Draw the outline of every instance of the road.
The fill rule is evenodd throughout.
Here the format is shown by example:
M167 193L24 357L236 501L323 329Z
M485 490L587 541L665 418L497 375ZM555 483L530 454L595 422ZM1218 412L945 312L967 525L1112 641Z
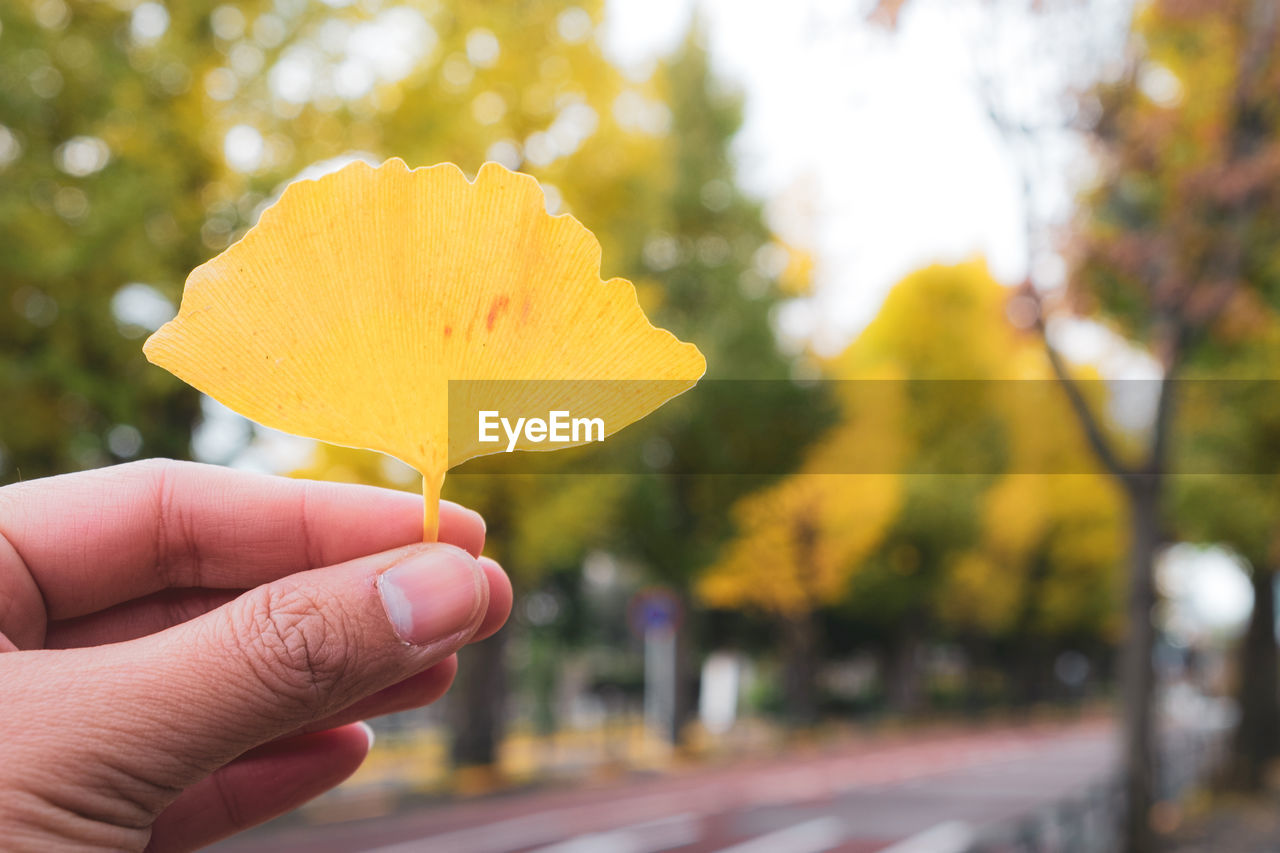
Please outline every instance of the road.
M836 750L749 761L599 786L515 794L432 805L369 820L265 831L215 848L223 853L264 853L268 851L407 853L438 850L447 853L714 853L958 853L984 830L1083 793L1106 776L1116 759L1113 730L1107 723L1089 722L1067 726L942 733L851 743Z

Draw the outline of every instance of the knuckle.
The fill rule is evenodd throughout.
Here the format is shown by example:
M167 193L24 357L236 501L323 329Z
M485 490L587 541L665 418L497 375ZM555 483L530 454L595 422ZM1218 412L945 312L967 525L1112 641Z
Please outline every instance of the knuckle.
M285 588L265 587L256 594L245 597L237 634L252 672L266 689L289 706L289 710L314 712L332 705L349 669L347 638L351 635L338 614L340 609L330 606L324 594L294 586Z
M167 474L180 468L184 464L175 460L161 457L156 457L124 463L117 467L124 472L144 474Z
M164 487L189 469L195 467L193 463L158 457L124 463L117 467L119 477L155 484L160 492L164 492Z

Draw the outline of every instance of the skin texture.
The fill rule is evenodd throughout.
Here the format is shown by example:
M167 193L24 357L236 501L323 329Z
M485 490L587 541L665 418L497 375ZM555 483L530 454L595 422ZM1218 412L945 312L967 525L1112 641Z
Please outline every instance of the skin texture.
M6 850L192 850L274 817L337 785L357 768L369 750L364 718L425 705L442 696L455 676L457 649L495 633L511 612L511 586L499 565L479 555L484 539L484 522L474 511L443 503L439 543L422 544L422 498L388 490L267 477L189 463L148 461L0 488L0 732L0 831ZM384 572L409 591L397 594L399 634L379 594Z

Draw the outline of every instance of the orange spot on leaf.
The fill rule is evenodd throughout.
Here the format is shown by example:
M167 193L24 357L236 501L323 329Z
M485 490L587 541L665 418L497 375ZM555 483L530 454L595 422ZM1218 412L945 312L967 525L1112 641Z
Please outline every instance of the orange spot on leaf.
M509 303L509 299L506 295L502 295L495 298L490 307L486 319L486 328L490 331L492 331L496 319L499 313L506 309Z

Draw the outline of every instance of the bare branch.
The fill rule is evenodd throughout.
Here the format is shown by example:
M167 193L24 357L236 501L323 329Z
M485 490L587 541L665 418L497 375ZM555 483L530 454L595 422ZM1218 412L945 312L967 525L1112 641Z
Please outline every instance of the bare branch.
M1061 355L1049 342L1044 320L1041 297L1028 282L1023 288L1031 298L1036 301L1037 310L1035 327L1040 336L1056 379L1063 389L1091 447L1108 473L1126 482L1132 475L1132 471L1122 463L1100 420L1085 398L1076 379Z

